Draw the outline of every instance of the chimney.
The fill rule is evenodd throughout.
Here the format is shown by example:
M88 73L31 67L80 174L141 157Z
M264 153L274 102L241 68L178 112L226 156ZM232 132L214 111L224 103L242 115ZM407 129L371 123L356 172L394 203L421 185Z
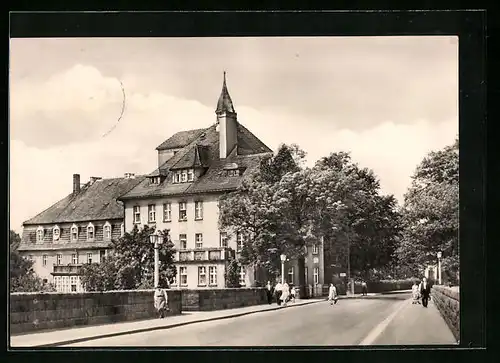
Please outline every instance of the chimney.
M135 174L133 173L125 173L124 176L126 179L133 179L135 178Z
M80 192L80 174L73 174L73 194L76 194Z
M216 113L217 117L217 125L216 129L219 133L219 145L220 159L226 159L237 144L237 115L235 110L226 85L226 74L224 71L223 87L217 105Z

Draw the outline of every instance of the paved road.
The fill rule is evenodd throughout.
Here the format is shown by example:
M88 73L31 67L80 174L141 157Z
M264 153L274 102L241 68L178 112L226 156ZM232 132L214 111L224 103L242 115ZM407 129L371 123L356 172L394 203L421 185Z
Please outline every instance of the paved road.
M419 305L411 305L408 300L409 293L367 297L360 299L340 300L338 304L331 306L326 301L300 307L286 308L277 311L263 312L240 317L203 323L168 329L93 340L66 346L70 347L125 346L261 346L320 345L405 344L399 333L401 324L406 325L408 318L422 314L427 314L427 319L434 319L439 328L434 330L435 334L429 337L427 330L433 330L432 326L416 330L410 326L404 326L403 331L412 336L413 344L424 344L422 340L432 340L426 343L449 344L454 342L451 334L434 306L430 306L428 311ZM421 320L410 319L411 324L421 324Z

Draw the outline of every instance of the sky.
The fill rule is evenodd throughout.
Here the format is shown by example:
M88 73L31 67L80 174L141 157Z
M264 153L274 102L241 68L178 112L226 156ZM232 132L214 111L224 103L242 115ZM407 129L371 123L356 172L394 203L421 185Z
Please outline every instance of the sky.
M72 192L72 174L79 173L83 184L91 177L119 177L128 172L138 174L149 173L157 167L156 147L177 131L207 127L215 122L215 107L221 90L223 71L227 71L227 86L240 122L274 150L282 143L296 143L306 151L309 165L332 152L348 151L359 166L372 168L380 180L382 193L394 195L401 203L417 164L430 152L451 144L458 135L458 39L446 36L414 37L338 37L180 38L36 38L10 39L10 227L18 232L22 231L22 223Z

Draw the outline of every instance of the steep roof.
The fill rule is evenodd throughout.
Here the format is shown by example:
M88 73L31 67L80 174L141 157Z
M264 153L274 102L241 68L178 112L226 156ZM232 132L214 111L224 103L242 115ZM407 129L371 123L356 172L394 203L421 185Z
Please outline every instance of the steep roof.
M145 176L137 176L134 178L119 178L103 179L95 181L92 185L88 184L84 185L79 193L75 195L71 194L67 196L36 216L24 222L23 225L44 224L50 224L94 220L117 219L123 218L124 211L122 204L117 201L118 197L126 193L144 180Z
M216 111L217 114L226 112L235 113L236 113L234 109L233 104L226 85L226 72L224 72L223 83L223 84L220 96L218 100Z
M168 177L160 184L152 184L146 179L120 198L124 200L147 197L155 197L235 190L243 178L260 165L261 159L273 151L268 147L245 127L238 123L237 132L238 147L225 159L219 159L219 133L214 125L208 128L189 144L180 150L150 175L167 175L173 171L180 169L203 167L204 173L192 183L172 183L172 178ZM229 176L224 171L224 167L230 163L234 163L245 172L239 176Z
M166 140L155 149L157 150L161 150L181 148L189 144L201 134L205 129L193 129L195 130L190 130L178 132Z

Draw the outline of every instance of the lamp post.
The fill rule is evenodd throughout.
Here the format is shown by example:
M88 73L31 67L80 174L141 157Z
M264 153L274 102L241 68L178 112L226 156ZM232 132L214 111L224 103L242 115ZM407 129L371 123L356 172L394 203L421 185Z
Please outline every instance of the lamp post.
M286 256L285 254L281 254L280 256L281 262L281 284L284 284L285 281L284 280L285 266Z
M159 247L163 242L163 236L156 230L154 233L149 236L150 237L150 241L154 246L154 288L157 288L159 284Z
M438 264L438 281L440 286L442 283L442 279L441 274L442 276L441 269L441 263L442 253L441 251L437 252Z

